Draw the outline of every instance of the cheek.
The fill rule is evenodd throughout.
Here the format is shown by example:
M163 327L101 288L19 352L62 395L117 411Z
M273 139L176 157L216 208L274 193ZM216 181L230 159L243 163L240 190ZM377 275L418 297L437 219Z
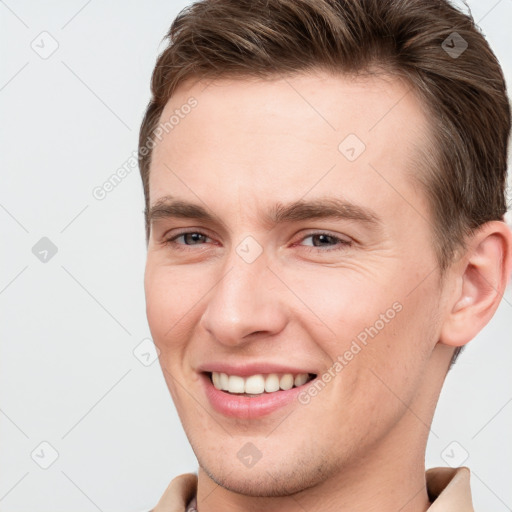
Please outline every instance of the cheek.
M346 375L351 385L351 392L355 408L363 408L365 413L373 415L384 423L404 413L413 402L422 385L429 363L431 352L437 342L436 333L437 325L433 320L436 316L436 305L434 299L434 290L424 289L417 294L403 295L399 298L399 310L387 324L374 321L372 330L365 327L364 334L368 334L365 345L359 344L362 348L352 366L347 368ZM382 311L374 311L374 315Z
M418 281L413 271L405 271L384 275L354 275L339 269L327 269L331 271L322 274L317 271L313 279L303 274L300 280L295 281L297 295L306 298L309 313L296 317L310 336L331 359L340 363L344 367L334 373L341 375L339 390L345 400L354 400L360 403L378 402L383 396L391 393L387 388L410 391L406 380L421 376L428 362L429 353L435 344L436 291L434 281L424 283L411 293Z
M184 331L193 313L193 308L204 294L198 286L193 280L187 279L186 274L178 269L153 265L148 261L145 274L144 283L146 302L146 313L150 329L155 343L162 353L172 347L176 349L183 338Z
M357 269L337 268L317 268L309 272L294 273L284 277L288 282L293 283L293 291L298 298L303 299L300 303L293 296L289 299L300 308L307 307L306 314L295 314L295 320L301 322L304 328L309 331L311 339L322 343L324 349L334 358L347 350L355 338L363 343L376 337L381 337L399 317L402 306L400 300L400 292L391 284L392 280L380 273L363 272Z

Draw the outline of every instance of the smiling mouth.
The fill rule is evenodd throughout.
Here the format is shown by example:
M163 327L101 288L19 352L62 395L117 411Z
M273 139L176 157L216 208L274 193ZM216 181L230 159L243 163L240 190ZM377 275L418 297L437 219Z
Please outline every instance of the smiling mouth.
M316 374L306 373L297 373L299 374L285 373L257 374L244 377L218 372L206 372L209 378L215 388L228 394L239 396L256 397L281 391L286 391L293 388L302 386L308 383L316 377Z

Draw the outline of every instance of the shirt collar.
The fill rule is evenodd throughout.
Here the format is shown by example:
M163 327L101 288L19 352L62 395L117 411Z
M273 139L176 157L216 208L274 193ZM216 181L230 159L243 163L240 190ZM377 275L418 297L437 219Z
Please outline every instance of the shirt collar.
M470 484L470 471L468 467L452 468L437 467L430 469L426 472L426 481L429 498L432 503L427 512L447 512L455 510L459 512L474 512L471 495ZM193 512L195 508L195 497L197 486L197 475L190 473L178 476L172 480L158 504L151 512Z
M439 467L430 469L426 473L427 488L432 505L428 509L429 512L440 512L454 510L461 512L474 512L472 501L470 486L470 470L466 467L454 468Z

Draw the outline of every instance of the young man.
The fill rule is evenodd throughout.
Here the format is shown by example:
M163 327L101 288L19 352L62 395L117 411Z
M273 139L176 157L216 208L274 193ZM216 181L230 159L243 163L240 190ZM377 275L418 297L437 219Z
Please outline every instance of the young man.
M510 109L499 63L470 18L442 0L204 0L183 11L170 27L170 44L158 59L152 79L152 98L141 127L139 153L146 201L148 249L145 285L148 320L168 387L199 464L198 476L189 473L173 480L154 511L358 511L401 512L472 510L468 468L425 470L424 454L433 414L445 376L456 355L491 319L504 292L511 270L512 235L504 220L507 146L510 127Z

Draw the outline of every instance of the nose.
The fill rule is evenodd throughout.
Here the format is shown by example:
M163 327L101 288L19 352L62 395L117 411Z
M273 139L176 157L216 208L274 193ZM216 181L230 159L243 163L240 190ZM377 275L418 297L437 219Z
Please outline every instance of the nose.
M287 321L285 304L281 300L284 294L279 285L279 281L267 267L266 259L262 255L255 261L251 263L246 262L235 253L223 270L223 274L219 276L219 280L208 296L206 307L199 323L217 342L227 346L236 346L243 345L257 338L264 338L277 334L283 330Z

